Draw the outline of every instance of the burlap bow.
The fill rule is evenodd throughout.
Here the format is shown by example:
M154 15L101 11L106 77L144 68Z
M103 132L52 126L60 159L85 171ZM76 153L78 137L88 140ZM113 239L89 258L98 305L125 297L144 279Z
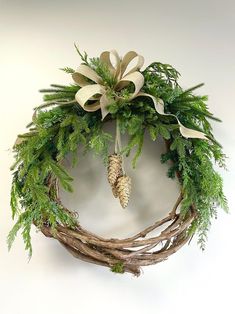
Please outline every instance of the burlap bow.
M115 100L122 99L117 93L131 83L133 83L135 88L134 92L128 97L128 101L140 96L150 97L154 104L156 110L159 114L164 115L173 116L177 119L182 136L189 138L196 138L207 139L204 133L184 127L175 115L164 112L164 104L163 100L152 95L140 91L144 84L144 78L143 74L139 72L144 63L144 57L131 50L121 59L116 51L112 50L113 51L105 51L100 54L100 59L107 67L110 72L116 80L116 85L112 88L115 95ZM109 87L104 83L102 79L89 65L81 64L78 68L76 72L72 74L73 80L81 87L75 95L75 99L84 110L91 112L101 109L102 118L103 120L108 113L108 107L114 100L109 96L110 92ZM137 60L136 65L134 66L125 73L133 58ZM113 55L116 62L114 66L111 60L111 55ZM91 100L95 101L90 104L87 103Z

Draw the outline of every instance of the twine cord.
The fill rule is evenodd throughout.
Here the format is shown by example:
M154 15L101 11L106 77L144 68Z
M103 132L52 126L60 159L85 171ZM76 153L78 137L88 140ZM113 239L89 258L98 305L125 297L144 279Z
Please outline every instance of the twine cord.
M124 160L122 152L122 148L121 137L120 128L118 118L116 121L116 129L115 142L115 146L114 150L115 154L119 154L121 156L122 160L122 171L125 176L125 171Z

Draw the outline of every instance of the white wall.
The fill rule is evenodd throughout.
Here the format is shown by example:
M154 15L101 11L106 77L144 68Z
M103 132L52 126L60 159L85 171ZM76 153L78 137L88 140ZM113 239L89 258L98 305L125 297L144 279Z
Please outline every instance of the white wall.
M0 33L1 39L0 60L1 64L0 169L1 186L0 193L1 206L0 217L0 312L6 314L71 313L137 313L210 313L234 313L235 309L233 300L234 280L234 185L235 167L234 96L235 50L234 35L235 23L234 18L235 4L231 1L189 1L184 0L174 1L104 1L43 1L0 1ZM194 241L164 263L144 269L143 275L137 279L129 275L115 275L105 268L92 265L74 259L58 243L32 231L33 257L29 264L20 236L16 241L11 252L7 252L6 237L12 224L9 203L11 176L9 168L13 161L10 149L17 135L25 130L25 125L30 121L33 107L41 102L41 95L36 91L53 83L68 83L70 78L57 69L64 66L76 67L80 61L73 47L75 41L92 56L97 56L102 50L115 48L122 54L133 49L146 57L146 64L156 60L173 64L182 74L181 84L187 88L202 81L206 83L200 92L209 95L209 109L223 120L223 124L214 124L214 132L218 140L223 143L225 152L229 157L227 163L229 171L223 172L225 192L229 200L231 214L220 213L211 230L206 250L203 254ZM128 210L122 210L112 198L105 179L105 170L100 162L89 156L90 166L81 158L81 168L74 169L76 190L72 201L63 193L64 203L79 209L81 222L92 230L107 236L124 236L138 230L167 211L177 194L177 184L164 176L166 168L157 161L163 145L157 146L147 140L142 157L135 172L130 170L134 182L132 198ZM88 188L95 188L94 197L89 192ZM155 197L158 190L160 197Z

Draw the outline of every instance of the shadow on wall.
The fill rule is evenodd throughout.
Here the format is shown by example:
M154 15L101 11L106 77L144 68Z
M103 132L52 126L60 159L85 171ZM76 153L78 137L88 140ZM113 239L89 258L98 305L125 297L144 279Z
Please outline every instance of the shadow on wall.
M101 159L89 152L85 156L80 152L78 165L74 168L71 167L71 160L68 156L64 162L65 166L74 179L73 186L74 190L73 194L60 190L60 195L63 203L70 209L78 212L81 225L85 228L102 236L111 237L127 237L137 232L163 217L171 210L179 194L179 185L177 181L167 178L166 174L168 167L160 163L160 156L165 150L164 142L160 139L153 143L148 134L146 133L142 155L138 161L136 169L133 169L131 164L132 156L125 158L125 168L127 173L132 179L132 191L129 204L126 209L122 209L118 200L113 197L112 192L107 180L107 171ZM112 121L105 126L106 131L114 134L115 125ZM124 144L128 140L125 135L122 140ZM110 153L113 153L113 143L110 146Z

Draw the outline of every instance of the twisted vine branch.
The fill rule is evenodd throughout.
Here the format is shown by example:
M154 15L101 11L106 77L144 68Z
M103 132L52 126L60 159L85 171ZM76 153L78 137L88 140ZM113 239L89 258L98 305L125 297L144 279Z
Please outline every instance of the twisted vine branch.
M123 266L123 271L132 273L137 276L140 275L140 267L158 263L166 259L184 245L190 239L187 230L195 216L195 210L191 207L187 217L183 218L177 213L177 209L183 198L181 192L173 208L166 217L156 222L133 236L123 239L114 238L106 239L90 232L83 228L78 223L74 230L58 224L56 230L52 230L50 226L45 225L41 227L41 231L48 237L52 237L56 239L74 256L82 260L111 268L120 262ZM168 224L165 229L156 236L146 238L147 235L165 224Z

